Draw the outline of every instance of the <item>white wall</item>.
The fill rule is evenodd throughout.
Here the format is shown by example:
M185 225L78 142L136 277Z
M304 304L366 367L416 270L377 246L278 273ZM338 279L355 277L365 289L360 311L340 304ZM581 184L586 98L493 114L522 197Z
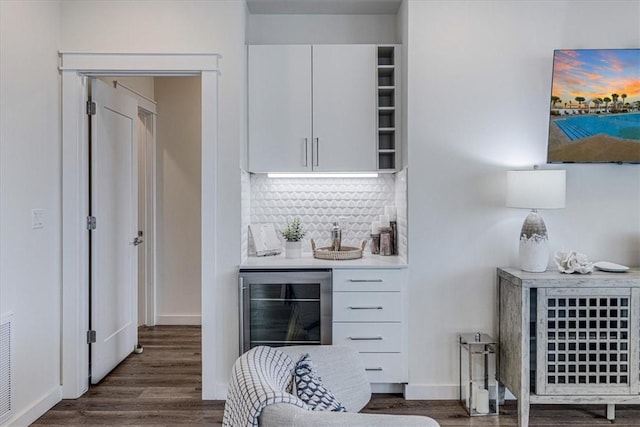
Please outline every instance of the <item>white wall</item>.
M59 3L55 1L0 1L0 288L0 314L13 313L15 348L13 387L13 417L6 422L18 425L28 425L60 399L60 312L61 290L61 188L60 87L57 69L57 52L59 40ZM44 209L44 229L31 229L31 209Z
M396 42L396 15L298 15L276 14L252 14L248 16L247 29L247 44L310 44L353 43L380 44Z
M481 330L496 334L496 266L517 266L517 236L527 211L504 208L505 170L545 163L553 48L612 48L637 47L640 36L640 2L616 1L457 1L408 1L408 93L410 296L410 396L418 398L457 398L458 377L457 333ZM608 260L630 265L640 265L640 165L575 165L550 165L550 169L567 169L567 209L543 212L550 234L552 251L563 247L585 252L592 260Z
M61 49L72 51L157 52L213 52L221 54L219 86L219 134L217 178L219 182L217 198L217 259L203 261L216 264L216 282L202 284L212 298L206 298L204 291L202 300L203 346L203 396L207 399L224 398L230 369L237 355L238 324L236 279L240 255L240 180L239 165L240 147L244 139L245 118L243 108L245 50L244 46L246 7L244 2L239 0L198 1L131 1L65 0L62 4Z
M156 316L158 324L200 324L201 320L201 103L201 86L199 77L156 77L155 82L155 94L157 103L156 168L156 246L157 275L156 280Z

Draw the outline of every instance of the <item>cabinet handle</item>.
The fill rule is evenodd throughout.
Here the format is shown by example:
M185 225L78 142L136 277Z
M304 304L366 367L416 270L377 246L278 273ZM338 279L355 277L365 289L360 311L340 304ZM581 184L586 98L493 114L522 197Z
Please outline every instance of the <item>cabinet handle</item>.
M376 337L348 337L349 340L360 341L368 341L379 340L383 340L383 338L382 336L378 336Z
M316 142L316 149L315 162L315 166L319 166L319 137L317 137L315 138Z
M365 368L365 371L383 371L383 368L381 367L376 367L372 368Z
M349 279L350 282L355 283L379 283L384 281L381 279Z
M383 306L350 306L347 308L351 309L356 310L382 310L383 308Z
M306 167L308 167L308 139L306 136L304 139L304 160L305 158L304 165Z
M239 322L239 330L240 334L239 341L239 354L243 353L244 340L245 336L244 331L244 297L245 293L244 278L240 276L238 279L239 291L239 313L240 317Z

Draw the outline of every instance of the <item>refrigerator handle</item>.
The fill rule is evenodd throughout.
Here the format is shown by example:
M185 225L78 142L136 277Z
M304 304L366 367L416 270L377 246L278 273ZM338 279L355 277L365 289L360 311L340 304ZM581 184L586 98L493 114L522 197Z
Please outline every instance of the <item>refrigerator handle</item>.
M238 280L239 288L239 354L241 355L243 352L245 331L244 330L245 325L244 324L244 295L245 291L244 282L244 278L240 275Z

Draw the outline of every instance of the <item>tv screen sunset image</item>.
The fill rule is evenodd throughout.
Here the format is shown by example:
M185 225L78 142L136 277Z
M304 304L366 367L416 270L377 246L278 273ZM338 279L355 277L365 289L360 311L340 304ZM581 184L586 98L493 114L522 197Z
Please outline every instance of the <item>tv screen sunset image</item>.
M580 49L578 50L556 50L554 54L549 129L548 162L640 162L640 49Z

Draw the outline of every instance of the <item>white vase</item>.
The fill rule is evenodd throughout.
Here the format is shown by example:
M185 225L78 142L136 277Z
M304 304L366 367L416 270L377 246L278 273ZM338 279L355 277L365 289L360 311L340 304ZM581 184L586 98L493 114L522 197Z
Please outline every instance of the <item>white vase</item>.
M286 241L285 244L285 257L288 258L300 258L302 253L302 241L298 241L292 242Z

